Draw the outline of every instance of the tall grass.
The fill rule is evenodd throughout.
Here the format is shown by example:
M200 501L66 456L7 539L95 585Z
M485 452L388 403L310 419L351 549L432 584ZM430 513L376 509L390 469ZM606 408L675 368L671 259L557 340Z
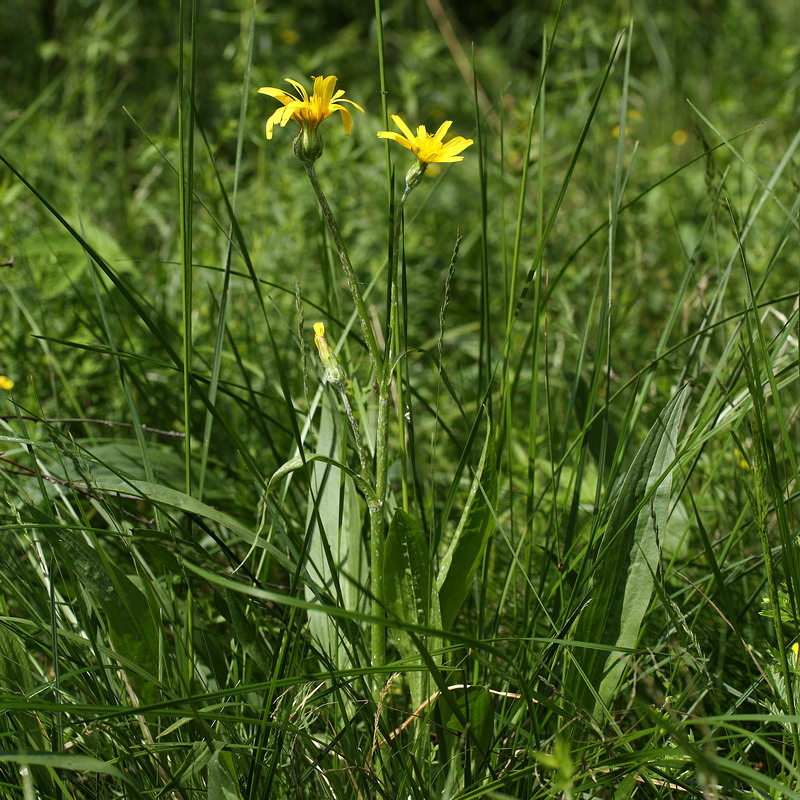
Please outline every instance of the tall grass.
M616 30L567 3L539 21L538 73L511 71L490 37L475 49L470 86L449 62L464 31L445 26L437 3L428 30L404 32L399 18L422 14L416 3L376 4L375 18L321 39L318 52L289 50L303 19L254 9L214 11L183 1L175 18L174 84L131 96L124 115L111 85L129 86L123 51L108 61L52 63L40 93L0 140L9 267L0 267L1 371L17 383L2 393L3 550L0 565L0 779L3 797L413 798L800 797L797 622L798 196L793 173L800 136L780 114L768 129L700 97L680 125L656 109L675 82L668 27L657 13ZM253 90L310 72L336 75L367 112L346 139L333 118L322 125L326 151L315 166L365 300L362 327L329 224L291 147L291 126L262 141L266 99ZM475 139L463 163L432 169L397 214L410 153L374 138L391 112L432 127L452 117L454 132ZM330 383L313 347L316 321L321 320L347 380ZM124 23L100 3L89 27L121 38ZM84 120L95 137L110 124L114 151L89 157ZM379 487L382 391L388 408L385 498ZM492 109L483 105L502 66L513 83ZM368 67L354 57L355 40L372 48ZM63 130L68 159L57 153L50 128ZM148 23L142 10L127 23L134 38ZM239 29L224 49L222 29L233 19ZM259 52L268 30L278 55ZM214 68L227 74L207 92ZM162 29L153 46L173 45ZM227 52L225 68L207 53ZM216 100L232 123L215 118ZM529 25L523 8L510 21Z

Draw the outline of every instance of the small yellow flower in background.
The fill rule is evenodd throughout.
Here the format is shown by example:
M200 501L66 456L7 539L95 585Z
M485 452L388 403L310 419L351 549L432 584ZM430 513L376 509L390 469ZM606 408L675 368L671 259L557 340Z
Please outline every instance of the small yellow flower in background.
M303 129L314 130L333 113L337 112L341 114L345 132L348 136L352 128L352 117L349 110L340 103L348 103L363 113L363 108L353 101L343 98L344 90L336 90L337 76L313 77L314 82L313 92L310 97L305 88L299 83L289 78L284 79L297 90L297 96L278 88L262 87L258 91L279 100L284 106L273 113L266 122L266 139L271 139L274 126L278 124L284 126L292 119L298 122Z
M625 137L633 133L635 128L635 123L643 121L643 115L639 110L634 108L635 109L628 109L626 116L627 122L634 124L631 125L626 124L624 130ZM622 130L620 124L612 126L611 133L612 137L619 140Z
M800 643L795 642L795 643L791 645L791 650L794 655L794 662L797 666L800 662Z
M748 469L750 466L749 462L744 455L738 448L734 448L734 453L737 460L738 466L743 469Z
M335 354L331 349L325 336L325 330L324 323L320 322L316 322L313 326L315 334L314 341L324 367L326 380L331 383L338 384L342 384L344 380L344 373Z
M15 382L6 376L4 375L0 375L0 390L5 390L9 391L14 388Z
M687 131L682 129L680 129L673 132L671 136L671 140L674 145L680 147L686 144L689 138L689 135Z
M290 46L294 45L298 43L300 39L300 34L296 30L292 29L284 29L279 34L281 41L285 44Z
M443 140L453 121L447 120L441 124L435 134L428 133L424 125L418 126L416 136L398 115L392 115L392 120L402 132L402 134L390 131L382 131L377 134L379 138L392 139L413 152L422 163L453 162L463 161L463 156L457 155L473 144L473 140L458 136L445 143Z

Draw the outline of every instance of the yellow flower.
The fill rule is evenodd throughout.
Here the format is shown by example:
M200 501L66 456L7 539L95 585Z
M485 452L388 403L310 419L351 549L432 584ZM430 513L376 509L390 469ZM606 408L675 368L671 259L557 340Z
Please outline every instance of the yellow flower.
M0 375L0 390L10 390L14 388L15 382L4 375Z
M300 34L296 30L292 29L285 29L280 32L280 38L283 43L290 46L297 44L300 39Z
M316 322L313 326L315 334L314 341L325 369L325 376L328 382L339 384L343 383L344 377L343 371L335 354L331 349L325 336L325 330L324 323L320 322Z
M672 143L677 146L682 146L686 144L689 138L689 135L687 131L682 129L678 129L672 133L671 138Z
M314 81L313 93L310 98L305 88L299 83L289 78L284 79L298 91L298 97L279 88L263 87L257 90L278 100L284 105L273 113L266 122L266 139L271 139L274 126L278 124L284 127L291 118L298 122L304 132L311 132L316 130L318 126L334 112L340 111L346 136L350 133L352 126L352 117L349 110L340 103L348 103L363 113L364 109L352 100L343 99L344 90L336 90L337 76L312 77Z
M743 469L747 469L751 466L748 461L742 452L738 448L734 448L734 453L737 460L738 466Z
M449 120L444 122L439 127L435 134L429 134L424 125L418 126L416 136L398 115L392 115L392 120L402 132L402 135L396 132L386 131L378 132L377 137L394 140L404 147L412 151L422 163L451 162L463 161L463 156L457 155L472 144L473 140L457 136L446 143L442 140L453 122Z
M328 347L325 337L325 327L323 322L316 322L313 326L315 335L314 339L315 343L321 357L324 349Z

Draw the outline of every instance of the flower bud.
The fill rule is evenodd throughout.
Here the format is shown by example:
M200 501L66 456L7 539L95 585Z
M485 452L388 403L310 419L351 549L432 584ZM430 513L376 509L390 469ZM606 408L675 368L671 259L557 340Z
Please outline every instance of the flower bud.
M406 186L406 191L410 192L413 189L420 183L427 168L428 163L418 159L416 162L408 171L405 178Z
M301 124L300 129L293 143L293 152L298 159L305 164L310 165L314 163L322 154L324 149L324 144L316 127Z
M345 376L337 357L330 347L325 336L325 328L323 322L317 322L313 325L315 334L314 341L325 370L325 377L328 382L340 385L344 383Z

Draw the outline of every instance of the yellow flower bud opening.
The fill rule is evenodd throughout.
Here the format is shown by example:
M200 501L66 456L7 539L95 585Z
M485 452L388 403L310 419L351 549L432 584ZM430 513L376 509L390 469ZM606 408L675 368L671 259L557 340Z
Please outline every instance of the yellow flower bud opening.
M315 335L314 340L316 346L321 360L325 369L325 377L328 382L336 384L341 384L344 380L344 373L335 354L331 349L325 336L325 330L324 323L320 322L316 322L313 326Z

